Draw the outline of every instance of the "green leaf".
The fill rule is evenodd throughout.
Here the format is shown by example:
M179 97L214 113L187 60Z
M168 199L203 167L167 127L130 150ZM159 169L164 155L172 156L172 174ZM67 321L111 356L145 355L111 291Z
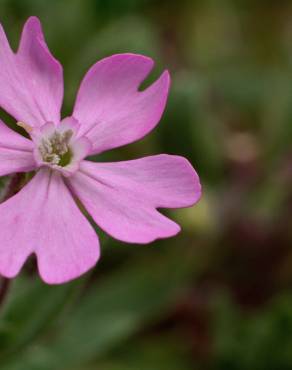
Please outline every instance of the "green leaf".
M70 304L70 299L79 291L84 279L79 279L78 281L60 286L50 286L45 284L38 279L31 279L22 277L14 280L8 294L8 299L0 320L0 329L1 347L0 360L18 351L29 343L34 340L48 327L53 323L56 317L66 305Z
M36 346L31 346L14 358L2 365L1 370L9 370L36 369L40 370L69 369L90 360L94 357L104 355L107 351L128 338L148 322L163 315L171 303L175 301L192 274L194 267L194 259L187 253L178 260L176 252L169 255L149 258L143 260L135 259L112 275L99 282L97 286L92 286L82 300L78 301L73 312L67 314L58 324L58 328L51 331L50 336Z

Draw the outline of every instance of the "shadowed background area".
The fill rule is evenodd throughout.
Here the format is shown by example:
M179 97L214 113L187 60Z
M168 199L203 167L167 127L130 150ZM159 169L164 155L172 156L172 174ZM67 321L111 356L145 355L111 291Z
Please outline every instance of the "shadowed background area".
M147 246L130 245L115 241L99 231L102 247L102 258L95 269L82 278L71 283L54 287L43 284L36 274L34 260L27 263L20 276L12 282L0 311L0 370L202 370L292 370L292 362L292 96L292 3L288 1L234 0L160 0L0 0L0 17L12 45L16 48L22 25L29 15L36 15L41 19L48 44L53 53L63 63L65 74L65 94L64 115L70 113L79 83L86 70L99 59L115 53L132 52L149 55L157 62L149 82L167 68L172 75L172 86L167 108L160 125L142 141L98 156L97 161L127 160L164 152L186 156L198 171L203 185L203 197L198 205L192 208L167 212L170 216L182 225L182 232L174 238L153 243ZM7 122L12 122L8 115L1 114Z

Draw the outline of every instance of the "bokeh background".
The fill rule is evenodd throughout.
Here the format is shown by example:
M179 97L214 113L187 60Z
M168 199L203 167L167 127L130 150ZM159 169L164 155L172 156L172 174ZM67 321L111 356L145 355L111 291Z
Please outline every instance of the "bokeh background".
M228 0L0 0L0 17L13 46L17 45L22 26L28 15L40 16L49 47L65 68L65 97L64 114L71 112L78 84L88 68L99 59L118 52L135 52L151 56L157 63L149 82L168 67L172 77L172 86L167 108L160 125L142 141L102 155L95 160L125 160L164 152L186 156L199 172L203 186L203 197L198 205L189 209L170 211L170 215L182 225L183 230L177 237L143 246L129 245L114 241L98 230L102 243L102 259L95 269L82 278L71 283L54 287L43 284L35 272L35 261L29 261L19 277L10 284L0 307L0 370L267 370L292 370L292 42L292 1Z

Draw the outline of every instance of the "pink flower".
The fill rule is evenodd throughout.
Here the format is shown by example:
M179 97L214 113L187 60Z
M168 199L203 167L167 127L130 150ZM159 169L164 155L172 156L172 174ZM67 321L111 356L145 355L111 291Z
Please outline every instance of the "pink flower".
M137 90L152 68L154 62L148 57L132 54L113 55L98 62L88 71L81 84L72 115L62 120L60 114L63 95L63 81L62 66L50 53L44 40L39 20L32 16L25 24L17 53L13 53L2 28L0 28L0 106L16 119L19 124L30 134L30 140L16 133L0 122L0 176L16 172L37 171L32 180L15 195L0 205L0 274L9 278L17 275L28 256L34 253L37 258L39 273L45 282L53 284L62 283L78 277L94 266L99 258L100 252L98 236L75 202L76 198L100 227L114 238L131 243L148 243L156 239L173 236L181 230L177 224L158 212L156 208L172 208L189 206L197 202L201 193L198 176L188 161L182 157L170 155L157 155L135 160L112 163L95 163L84 159L89 156L133 142L148 134L158 123L165 107L170 80L167 70L160 78L144 91Z

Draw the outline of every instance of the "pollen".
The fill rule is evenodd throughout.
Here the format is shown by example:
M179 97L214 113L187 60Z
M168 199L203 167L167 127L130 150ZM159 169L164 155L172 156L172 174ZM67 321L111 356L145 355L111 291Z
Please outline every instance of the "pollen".
M48 137L41 139L41 142L38 148L43 161L49 163L53 165L57 165L63 167L64 167L70 163L72 158L72 152L70 148L70 141L73 135L73 130L66 130L68 131L60 132L56 131Z

